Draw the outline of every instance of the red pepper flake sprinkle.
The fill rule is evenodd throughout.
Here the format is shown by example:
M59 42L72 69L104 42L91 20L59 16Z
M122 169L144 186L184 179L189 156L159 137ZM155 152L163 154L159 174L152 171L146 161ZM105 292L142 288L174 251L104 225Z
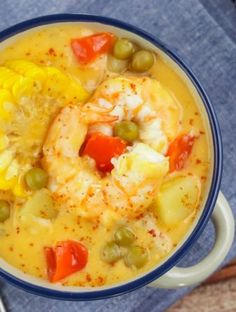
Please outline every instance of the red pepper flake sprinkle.
M48 54L55 57L56 55L57 57L57 55L54 49L52 48L51 47L48 51Z
M87 282L91 282L92 280L91 276L89 275L91 274L86 274L86 280Z
M97 286L101 286L105 284L105 278L101 276L98 276L95 281L97 285Z
M96 220L96 221L92 227L93 230L96 230L99 226L100 223L99 220Z
M112 99L114 100L119 98L119 92L114 92L112 95Z
M156 237L157 236L155 230L153 229L149 230L148 233L154 237Z
M200 159L196 159L196 162L194 163L199 164L202 162Z
M130 83L130 86L133 91L135 91L136 87L134 83Z
M138 217L137 215L135 219L137 220L141 220L144 216L142 213L138 215Z

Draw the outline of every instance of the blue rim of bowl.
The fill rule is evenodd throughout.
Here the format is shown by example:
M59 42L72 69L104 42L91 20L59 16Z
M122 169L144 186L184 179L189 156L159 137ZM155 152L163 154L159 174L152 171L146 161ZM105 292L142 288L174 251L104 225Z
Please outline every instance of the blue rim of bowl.
M63 22L78 22L99 23L120 28L135 34L155 45L171 58L185 73L191 81L201 98L206 110L208 116L212 134L214 154L214 164L212 180L207 200L205 206L197 224L192 232L180 248L166 261L161 265L143 276L131 281L118 286L111 286L111 288L85 292L81 289L77 292L71 292L67 291L55 290L35 285L20 279L0 268L0 275L10 283L27 291L35 294L56 299L67 300L93 300L107 298L126 293L146 285L160 277L173 267L184 255L193 243L199 236L205 227L211 215L215 205L220 188L222 173L222 140L219 125L214 110L210 101L200 83L188 66L183 62L181 58L174 53L163 43L146 32L136 27L124 22L111 18L93 15L79 14L57 14L39 17L22 22L0 32L0 42L1 42L17 34L35 27Z

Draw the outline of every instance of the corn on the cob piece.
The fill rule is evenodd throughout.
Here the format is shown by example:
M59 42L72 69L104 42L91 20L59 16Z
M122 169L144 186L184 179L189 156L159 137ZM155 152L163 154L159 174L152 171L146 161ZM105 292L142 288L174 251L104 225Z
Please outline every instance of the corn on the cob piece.
M19 59L20 60L11 60L6 62L5 65L6 66L17 73L25 77L31 78L33 80L34 84L38 89L39 90L41 90L43 85L46 80L47 75L45 70L41 67L32 62L27 60L23 60Z
M5 66L0 66L0 119L10 121L16 106L21 97L30 96L38 92L51 97L60 99L65 105L73 103L83 102L88 98L88 94L79 81L74 80L73 77L69 77L60 70L55 67L49 66L46 67L37 65L32 62L24 60L14 60L6 62ZM8 137L0 131L0 190L11 190L16 196L27 197L27 191L24 186L23 176L24 176L22 167L20 167L16 158L14 158L14 153L7 149L9 141Z
M7 90L12 93L12 94L16 99L17 101L20 97L24 96L26 96L31 95L34 84L32 78L23 76L8 68L4 66L0 66L0 88Z
M61 71L55 67L51 66L41 67L32 62L24 60L14 60L6 62L5 66L0 66L0 87L5 88L3 89L11 90L14 96L18 100L22 96L27 96L31 94L34 86L40 91L41 88L43 88L43 93L49 96L57 98L64 98L67 103L82 102L86 100L88 96L88 92L84 89L79 81L75 81L66 75Z

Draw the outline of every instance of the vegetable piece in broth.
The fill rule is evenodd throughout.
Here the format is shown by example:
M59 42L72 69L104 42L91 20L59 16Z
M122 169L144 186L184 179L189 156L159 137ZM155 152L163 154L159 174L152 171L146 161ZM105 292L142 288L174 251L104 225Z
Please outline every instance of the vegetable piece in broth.
M139 269L145 265L147 263L148 259L148 253L146 249L140 246L130 246L128 250L126 256L125 254L124 260L125 264L129 267L133 267Z
M114 242L108 242L103 248L101 253L101 257L103 261L111 264L116 262L117 261L121 258L121 251L119 246Z
M184 166L192 150L192 146L193 146L195 140L195 136L187 135L185 134L178 137L170 144L167 152L167 156L169 156L170 160L170 172L172 172L176 170L181 170Z
M88 260L88 252L86 247L82 244L76 241L67 240L67 241L58 242L54 248L50 247L45 247L44 249L47 265L48 278L50 282L56 282L78 271L83 269L86 265Z
M94 159L96 162L97 167L100 171L105 172L109 172L112 170L113 166L111 162L111 159L116 156L118 156L124 153L126 148L126 142L117 137L112 137L104 135L100 133L95 133L90 135L85 143L84 150L83 148L82 155L87 155Z
M134 234L128 227L124 226L117 229L114 235L114 240L115 238L116 243L122 246L128 246L132 244L135 240L136 238Z
M28 187L32 190L37 190L42 188L46 186L48 181L48 176L46 172L43 169L39 168L32 168L26 173L25 177L25 181Z
M139 129L137 124L131 121L122 121L118 123L117 123L114 128L114 134L122 139L128 141L126 142L131 142L135 141L138 137L139 133Z
M91 62L96 59L96 57L102 54L107 53L110 51L113 45L114 41L114 35L110 33L98 33L93 35L76 39L72 39L71 42L71 46L74 53L74 54L77 58L81 64L87 64Z
M121 60L125 60L131 57L135 50L134 44L130 41L129 40L124 38L119 38L115 43L113 49L113 54L116 58Z
M173 226L179 223L189 216L194 213L199 203L201 187L201 183L199 177L195 176L182 176L178 177L174 177L169 181L163 184L157 196L155 206L156 213L163 223L169 226Z

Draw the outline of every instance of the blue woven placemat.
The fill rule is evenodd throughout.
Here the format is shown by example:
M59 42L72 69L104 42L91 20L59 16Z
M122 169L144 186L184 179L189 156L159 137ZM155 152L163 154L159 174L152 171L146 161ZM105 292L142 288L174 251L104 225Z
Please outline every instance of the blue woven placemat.
M236 9L233 1L227 0L181 0L177 1L165 0L116 0L0 0L0 30L23 20L42 15L57 13L84 13L97 14L117 18L128 22L140 27L158 37L175 50L191 67L204 86L216 110L222 130L224 149L224 171L222 185L222 189L236 214L236 95ZM93 302L62 302L34 296L7 284L0 279L0 287L9 310L13 312L45 312L60 312L64 311L71 312L77 311L84 312L94 311L131 312L161 312L190 290L189 288L174 290L157 290L146 287L125 295L110 299ZM206 254L213 242L213 231L210 223L199 239L181 262L181 265L189 265L200 259ZM227 259L228 260L236 255L236 241Z

